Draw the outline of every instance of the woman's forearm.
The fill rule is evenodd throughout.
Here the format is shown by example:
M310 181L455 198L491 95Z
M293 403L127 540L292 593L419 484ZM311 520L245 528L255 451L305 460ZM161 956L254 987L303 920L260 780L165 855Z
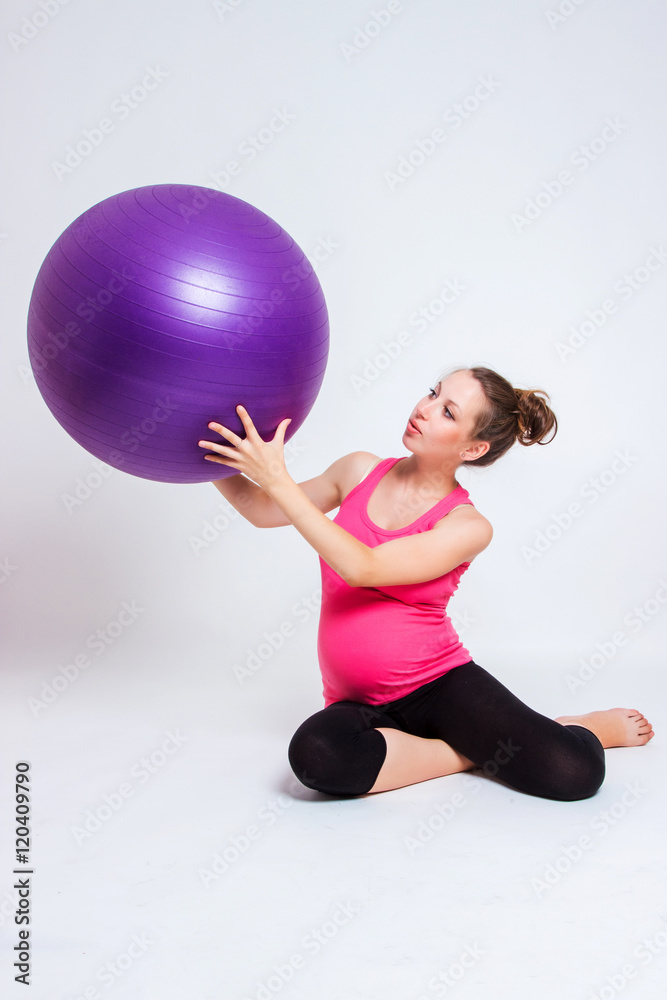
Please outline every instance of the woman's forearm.
M255 526L262 526L259 522L263 505L268 498L264 490L241 473L214 481L214 484L223 497L241 514Z
M286 472L280 476L267 488L267 492L293 525L329 566L350 586L361 585L357 582L362 580L373 550L331 520L314 504L294 480Z

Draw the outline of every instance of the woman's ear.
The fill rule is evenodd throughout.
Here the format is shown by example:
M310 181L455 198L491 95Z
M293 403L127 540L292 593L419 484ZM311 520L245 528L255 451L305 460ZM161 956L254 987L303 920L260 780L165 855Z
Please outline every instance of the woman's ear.
M471 446L467 451L461 454L462 459L467 457L467 460L473 460L485 454L490 448L490 443L486 441L480 441Z

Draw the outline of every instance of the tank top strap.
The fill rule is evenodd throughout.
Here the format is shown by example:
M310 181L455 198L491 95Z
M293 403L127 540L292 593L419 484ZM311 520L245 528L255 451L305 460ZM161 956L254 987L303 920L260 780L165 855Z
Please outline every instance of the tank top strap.
M379 461L364 477L358 484L351 489L343 500L341 506L345 505L351 499L357 500L362 503L364 498L371 493L379 480L400 458L392 458L390 457Z
M423 526L430 530L437 522L448 514L455 508L462 505L469 505L474 507L474 502L470 499L468 490L460 484L449 494L443 498L430 510L425 513Z
M455 489L408 525L399 529L383 529L373 523L368 516L367 507L368 501L378 482L401 458L390 457L379 461L375 467L350 491L341 503L341 507L348 505L370 529L385 536L397 536L402 533L411 534L418 530L429 529L456 507L464 504L474 506L467 490L459 484Z

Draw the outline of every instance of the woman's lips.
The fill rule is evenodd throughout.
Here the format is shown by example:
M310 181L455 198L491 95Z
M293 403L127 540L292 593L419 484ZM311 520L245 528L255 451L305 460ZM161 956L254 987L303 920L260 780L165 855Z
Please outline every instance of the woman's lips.
M409 420L408 423L409 427L416 433L420 434L422 432L416 426L412 420Z

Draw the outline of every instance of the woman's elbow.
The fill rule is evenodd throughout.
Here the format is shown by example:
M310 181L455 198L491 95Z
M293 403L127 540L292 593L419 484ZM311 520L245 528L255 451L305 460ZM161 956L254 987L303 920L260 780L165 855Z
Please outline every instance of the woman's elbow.
M371 563L365 563L360 566L352 568L348 573L338 573L349 587L369 587L378 585L373 582L373 567Z

